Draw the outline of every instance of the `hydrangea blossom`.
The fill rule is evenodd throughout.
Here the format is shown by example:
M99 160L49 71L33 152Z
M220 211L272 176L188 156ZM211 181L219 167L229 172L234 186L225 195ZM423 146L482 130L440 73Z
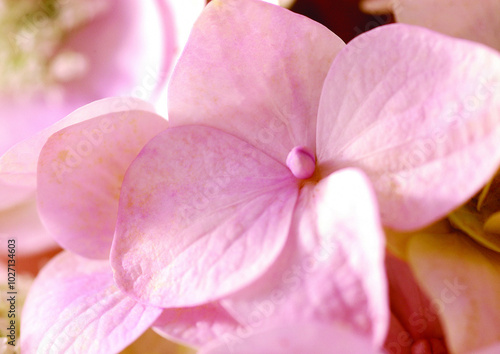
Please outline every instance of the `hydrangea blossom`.
M175 14L169 1L148 1L141 4L131 1L97 0L87 1L71 0L62 2L45 0L39 2L23 1L7 1L3 3L1 27L8 36L3 36L0 43L1 49L0 66L3 71L0 83L0 96L2 119L0 126L0 155L19 141L30 136L60 119L82 105L104 97L123 95L136 95L146 100L158 93L164 82L177 47L174 20Z
M256 267L236 268L247 275L216 289L209 281L199 284L189 277L196 274L183 273L184 258L203 260L197 252L209 252L206 247L189 249L189 245L211 228L198 226L193 220L212 223L213 209L222 210L238 215L238 203L224 194L247 191L242 186L253 188L251 175L244 175L245 184L237 181L240 165L234 161L248 162L248 171L261 175L257 168L262 165L267 177L260 187L268 191L278 188L271 200L278 204L282 178L295 174L292 168L283 170L288 156L311 160L316 167L311 181L318 181L347 166L362 168L372 179L379 199L384 225L398 229L416 229L440 218L468 198L492 175L498 162L500 151L490 152L498 133L498 115L489 112L498 102L497 93L490 88L498 79L498 55L492 51L417 28L404 26L386 26L352 42L335 60L323 86L324 68L329 68L328 52L332 49L330 34L319 29L298 38L294 42L308 48L305 60L289 48L290 34L265 35L267 46L257 46L253 40L278 22L273 16L281 16L275 8L265 9L267 16L260 20L263 26L244 27L223 19L235 16L235 2L215 2L199 21L172 78L169 103L171 128L154 139L139 156L130 169L122 191L123 200L112 257L118 282L126 289L144 300L165 305L171 301L177 305L218 297L249 281L262 271ZM266 268L274 250L263 246L272 237L279 239L278 232L271 232L249 262ZM458 117L450 109L478 91L482 92L473 113ZM468 163L478 167L474 174L456 172L445 187L437 176ZM223 250L214 251L224 274L235 276L233 267L226 267ZM150 261L143 254L154 249L164 262ZM178 235L188 229L191 239L186 245ZM313 96L322 92L319 112ZM180 287L160 287L163 281L173 282ZM398 51L393 45L411 37L412 45L405 40ZM243 244L247 234L246 221L241 231ZM247 16L255 10L250 6L239 16ZM199 279L210 279L203 276L205 267L199 266ZM213 22L228 23L228 27L212 27ZM150 175L146 181L141 172L146 166ZM475 159L481 150L488 159ZM273 158L279 165L273 166L266 156ZM426 85L431 76L434 82L431 88ZM458 76L463 86L452 83ZM264 198L262 202L269 208L272 203ZM205 291L194 291L198 286L205 287ZM464 61L468 66L467 72L463 72ZM276 209L286 214L286 207ZM232 46L240 49L228 53ZM259 224L247 219L255 227ZM141 269L147 270L143 278Z
M324 84L317 121L310 88L320 63L322 43L317 33L301 36L297 42L318 63L311 65L284 45L290 38L263 36L275 52L258 46L251 40L271 31L265 24L279 22L270 15L261 20L264 26L237 30L242 21L231 10L234 3L216 2L200 19L174 75L170 89L170 120L173 126L149 143L129 170L122 193L123 202L112 257L118 283L126 291L144 301L164 306L187 306L222 298L262 276L276 256L268 240L281 236L271 226L260 229L260 223L271 222L274 212L269 211L270 218L254 222L249 216L282 201L280 188L271 193L273 185L280 186L278 170L267 176L264 184L247 191L255 177L245 173L245 167L254 174L262 165L267 174L274 170L264 156L271 156L300 179L288 157L315 164L313 182L347 166L360 167L373 179L385 226L402 229L416 229L438 219L468 198L491 176L498 163L498 150L487 161L475 159L481 149L486 154L495 143L488 133L498 134L498 116L489 111L499 103L493 88L497 81L498 56L491 51L411 27L380 29L354 41L337 57ZM479 167L473 175L456 173L445 189L438 177L450 170L458 171L465 162ZM238 318L245 317L245 304L261 295L244 297L242 308L235 302L224 301L224 306ZM466 107L453 107L474 95L481 95L472 115ZM393 49L402 38L415 40L414 48ZM228 23L227 29L209 27L212 22ZM476 73L476 64L483 61L488 70ZM260 189L267 191L272 199L258 199ZM256 196L249 201L237 199L246 193ZM155 173L143 182L143 170ZM452 83L452 78L461 77L462 87ZM470 63L470 71L463 73L463 61ZM271 227L261 244L257 239ZM251 246L254 250L238 246L238 242ZM273 279L265 277L263 289ZM431 76L434 86L428 88L427 81ZM157 254L152 262L145 254ZM238 25L226 18L238 18ZM254 265L243 268L241 261ZM240 173L245 183L237 182ZM247 295L254 290L242 289ZM287 212L280 205L276 210ZM227 246L220 246L223 239Z
M119 158L128 136L118 130L108 144L102 144L75 166L67 166L72 146L77 147L88 132L100 127L98 122L76 125L52 136L43 149L38 165L40 211L45 222L66 248L98 262L63 255L72 267L48 267L46 278L57 278L57 274L83 271L85 277L102 276L104 287L91 290L79 299L88 308L97 295L115 294L137 306L137 301L165 311L149 316L146 327L153 324L160 332L198 346L231 333L238 335L239 326L252 330L250 318L258 305L274 302L260 323L277 339L285 321L299 321L315 329L342 324L376 349L383 344L389 319L383 262L384 243L375 205L376 194L385 226L410 231L439 219L474 194L495 172L500 156L493 148L500 135L497 94L491 88L500 78L500 57L492 50L410 26L398 25L377 29L345 45L323 26L280 8L256 1L212 1L198 21L171 80L169 105L171 126L151 140L129 167L129 160ZM34 288L30 298L44 314L53 306L68 313L67 302L49 299L42 286ZM86 262L106 264L110 247L113 272ZM61 329L60 319L54 314L45 325ZM460 104L480 95L472 111ZM102 316L92 316L94 329ZM61 296L73 296L66 288ZM129 109L129 120L137 113ZM475 168L464 172L464 164ZM34 345L42 341L35 334ZM366 176L373 182L373 192Z

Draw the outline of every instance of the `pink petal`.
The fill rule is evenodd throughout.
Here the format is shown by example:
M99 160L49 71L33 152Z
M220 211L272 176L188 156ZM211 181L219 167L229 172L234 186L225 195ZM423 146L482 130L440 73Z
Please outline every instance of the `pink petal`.
M384 268L384 240L377 213L375 199L367 180L358 170L345 169L322 180L316 185L308 184L303 187L294 213L291 231L285 250L266 274L246 288L221 302L237 320L253 330L263 325L314 321L328 323L339 322L351 329L373 340L375 346L381 347L385 339L389 321L388 298Z
M361 353L374 354L380 352L374 348L368 339L350 331L340 326L320 324L319 323L300 322L296 323L283 325L265 330L260 330L252 331L248 337L240 338L236 337L232 340L228 340L212 344L199 352L201 354L224 354L228 353L249 354L267 354L272 352L274 354L296 354L311 353L320 354L343 353Z
M0 243L7 245L7 240L12 239L16 239L16 254L24 256L31 255L40 252L40 253L57 247L57 243L44 227L39 217L35 198L33 197L24 202L17 205L9 209L0 212Z
M240 324L223 308L217 303L210 303L205 305L193 307L172 309L165 309L162 314L153 325L153 329L158 333L168 339L194 347L200 347L220 337L228 336L235 332Z
M161 314L161 309L140 304L120 292L114 284L111 270L107 261L96 261L85 259L67 252L63 252L49 262L35 280L24 305L22 316L21 336L23 352L29 353L54 351L58 352L95 353L103 353L118 352L139 337L156 319Z
M206 8L195 25L189 41L174 71L169 92L169 118L173 126L193 123L213 126L230 133L260 148L274 158L284 162L290 150L296 146L306 146L314 152L317 108L322 85L335 54L345 45L340 39L326 28L311 20L279 7L259 1L222 0L210 3Z
M87 258L108 258L117 218L120 189L126 170L145 144L161 131L167 128L168 122L161 117L148 111L131 110L124 112L109 113L68 127L52 135L41 150L38 166L38 205L42 221L53 236L63 247Z
M94 102L78 109L53 125L39 132L33 136L20 142L14 146L6 153L0 157L0 190L2 197L0 201L0 209L9 207L24 200L33 194L36 188L36 172L39 155L43 146L51 135L60 130L71 125L96 117L106 114L116 112L125 112L129 110L133 110L154 111L151 105L143 101L131 98L119 97L114 98L109 98Z
M123 290L142 301L164 307L182 307L202 304L215 300L244 286L262 274L280 253L286 240L293 209L297 196L297 182L286 167L247 143L217 129L200 126L186 126L169 129L160 134L147 145L128 170L122 189L117 227L111 255L116 281Z
M402 230L417 229L439 219L467 200L489 180L500 164L500 151L497 147L500 139L500 91L496 89L500 84L500 56L492 50L472 43L443 36L424 29L405 25L391 25L378 28L354 39L339 55L326 79L319 110L317 156L325 174L346 166L361 167L372 180L380 203L383 225Z
M471 353L482 348L496 344L500 341L500 333L498 329L498 324L500 317L500 255L479 245L467 236L460 233L435 235L431 234L414 237L409 243L409 254L410 264L419 283L430 297L432 306L441 318L445 335L450 352L457 353Z

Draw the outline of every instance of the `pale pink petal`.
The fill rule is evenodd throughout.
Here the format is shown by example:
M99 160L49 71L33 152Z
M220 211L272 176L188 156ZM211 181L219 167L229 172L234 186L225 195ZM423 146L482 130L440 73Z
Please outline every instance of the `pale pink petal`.
M19 252L22 254L42 251L54 245L53 237L48 235L47 231L40 222L38 213L34 207L36 202L35 198L37 165L41 149L51 135L59 130L76 123L113 112L124 112L131 110L152 111L151 105L143 101L130 98L109 98L94 102L75 111L60 121L29 138L17 144L0 158L0 211L2 215L0 223L0 232L5 234L1 237L16 237L19 244Z
M126 170L147 142L160 132L166 129L168 124L166 120L152 112L132 110L107 114L68 127L53 134L41 150L38 166L38 205L41 218L45 226L62 247L88 258L108 258L115 227L121 186Z
M373 341L375 346L381 347L385 339L389 321L388 297L384 265L384 237L378 218L375 199L368 181L358 170L345 169L322 180L316 185L308 184L303 187L294 214L288 243L277 261L267 273L248 287L220 302L238 321L255 330L265 324L295 323L304 321L339 322Z
M382 353L373 347L369 339L340 326L306 322L299 322L291 324L284 324L265 330L260 329L250 332L250 334L242 338L236 337L212 344L201 350L199 354L225 354L229 353L248 354L298 354L309 353L320 354L343 353L362 353L369 354Z
M96 261L85 259L67 252L63 252L50 261L37 277L30 290L23 309L21 332L21 345L23 353L46 352L105 353L118 352L139 337L156 319L161 313L162 309L141 304L136 302L119 291L113 281L112 271L107 261Z
M335 55L345 45L338 37L320 24L282 8L259 1L239 0L219 0L210 2L195 25L190 38L173 74L169 91L169 119L173 126L194 123L213 126L230 133L260 148L274 158L284 162L290 150L296 146L306 146L314 152L316 119L321 88L327 72Z
M25 256L55 248L58 246L56 242L43 225L39 217L35 198L31 198L26 201L15 206L0 212L0 243L7 245L7 240L12 239L16 239L16 254Z
M500 320L500 255L479 245L467 236L460 233L436 235L432 234L415 236L409 243L409 258L412 269L419 283L430 297L432 308L440 315L448 347L452 353L468 353L498 343L500 339L498 324Z
M230 335L235 332L240 325L226 310L217 303L211 303L200 306L171 309L165 309L162 314L153 325L153 329L158 333L168 339L193 347L199 347L205 345L218 338Z
M123 290L142 301L164 307L181 307L203 304L219 298L244 286L259 276L271 265L282 249L288 233L292 212L297 196L298 182L285 166L238 138L213 128L198 126L186 126L167 129L147 144L127 172L122 189L117 226L111 257L117 283Z
M349 165L363 169L373 182L379 200L383 225L402 230L417 229L439 219L471 197L492 177L500 162L500 150L498 146L500 133L500 55L489 48L465 41L451 38L417 27L399 24L380 27L356 38L338 55L326 79L319 110L317 157L324 175Z
M51 135L64 128L77 123L109 113L137 110L152 112L154 108L148 103L134 98L118 97L101 100L91 103L76 110L63 119L32 136L20 142L14 146L6 153L0 157L0 190L2 197L0 201L0 209L9 207L22 201L32 195L36 188L36 172L39 155L43 146Z
M479 1L463 0L455 0L451 1L441 0L399 0L394 2L392 9L396 19L399 22L422 26L450 35L483 43L500 51L500 21L497 15L500 11L500 2L497 0L483 0Z

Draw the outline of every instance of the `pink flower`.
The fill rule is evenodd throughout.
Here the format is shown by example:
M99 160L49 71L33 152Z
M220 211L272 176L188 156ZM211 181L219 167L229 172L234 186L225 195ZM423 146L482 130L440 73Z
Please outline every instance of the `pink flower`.
M366 201L362 215L373 221L368 229L362 227L361 216L351 209L343 215L342 207L350 198L334 198L339 188L354 193L347 180L352 179L360 190L366 189L355 171L339 172L346 167L361 168L372 180L385 226L401 230L418 229L442 217L469 198L496 170L500 157L496 144L500 135L497 85L500 73L500 57L491 50L410 26L384 26L353 41L332 60L343 44L323 27L270 5L241 1L217 1L208 7L196 25L184 53L177 66L170 85L169 118L172 126L149 142L129 169L123 183L117 227L110 257L118 286L137 300L163 307L189 307L219 301L238 321L248 327L255 304L270 299L277 286L287 301L274 305L266 324L285 321L341 321L379 344L384 341L387 316L383 273L383 242L369 207L369 192L355 196ZM320 252L324 244L333 245L334 255L316 267L314 277L292 274L305 258ZM294 277L303 289L280 287L282 277ZM355 294L353 302L346 301L343 294Z
M2 13L6 18L1 26L9 27L11 23L23 24L12 29L12 36L0 40L0 45L5 44L0 62L6 71L0 81L0 155L5 155L0 158L0 234L2 239L11 238L19 239L18 252L22 255L40 252L55 246L38 217L34 195L36 187L36 163L40 149L47 138L54 132L64 127L64 123L42 130L84 104L107 96L132 95L154 102L163 94L173 62L183 46L191 26L205 3L200 0L183 1L163 0L141 2L129 1L102 0L82 1L72 0L64 2L42 2L42 4L23 1L9 3ZM24 60L29 63L14 70L9 67ZM31 139L13 147L17 142L37 134ZM14 39L18 47L11 47ZM67 121L72 124L81 119ZM1 84L9 85L2 89Z
M214 340L225 346L238 345L242 336L266 338L257 327L275 339L291 337L283 322L298 322L304 325L302 344L315 329L339 335L338 325L353 333L341 345L349 345L359 336L375 351L384 344L389 318L384 262L384 241L375 202L377 196L384 226L402 230L417 229L439 219L471 196L497 169L500 153L495 147L500 136L498 95L492 88L500 79L500 58L492 50L406 25L387 26L363 35L346 46L323 26L275 6L251 0L213 1L199 18L169 86L169 118L172 125L148 142L155 129L151 123L139 124L147 109L125 109L113 119L122 121L106 139L101 117L65 129L49 138L38 160L39 209L45 224L65 248L80 255L63 254L49 265L27 300L26 318L48 318L39 326L30 321L26 342L34 347L62 342L67 346L90 345L85 327L115 329L121 338L141 332L119 321L130 313L148 313L140 329L153 325L161 333L197 347ZM62 286L60 298L52 299L45 290L75 276L77 291ZM148 132L139 145L128 141L143 128ZM100 128L98 142L94 146L88 135ZM83 313L72 321L58 313ZM97 273L100 287L86 285ZM103 299L98 311L91 310L96 298ZM476 97L473 110L463 104ZM110 248L112 269L105 269ZM70 156L81 146L80 160ZM110 306L120 300L124 308ZM140 144L146 144L135 160ZM365 176L373 181L373 191Z
M0 87L1 116L0 133L0 154L21 140L30 136L65 116L80 106L104 97L123 95L139 95L146 100L153 96L163 85L176 48L175 27L169 1L155 1L139 4L131 1L93 0L85 2L73 0L62 3L57 1L53 4L46 2L34 5L21 4L28 2L22 1L6 5L2 12L5 18L2 25L13 31L3 49L2 63L5 71L2 83L10 87ZM17 23L16 28L9 23Z

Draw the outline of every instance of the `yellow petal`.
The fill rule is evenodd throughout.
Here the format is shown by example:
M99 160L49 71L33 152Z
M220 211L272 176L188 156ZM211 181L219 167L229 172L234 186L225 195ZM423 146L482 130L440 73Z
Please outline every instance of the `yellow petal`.
M486 232L500 234L500 212L496 212L487 219L484 225L484 229ZM499 240L500 239L500 235L498 235Z
M152 329L149 329L140 337L133 343L121 352L120 354L143 354L141 353L158 354L166 353L175 354L194 354L195 350L179 345L168 340L155 333Z
M469 205L465 205L449 215L449 219L453 226L462 231L484 246L499 253L500 251L500 235L493 233L487 231L486 224L483 223L484 217L481 213ZM490 227L492 227L499 224L492 221Z
M481 210L483 204L485 201L490 189L493 182L493 180L492 178L481 191L478 198L477 205L477 210L480 211L480 208Z
M469 352L492 345L500 341L500 330L498 326L500 322L500 254L489 250L479 245L462 233L435 235L430 234L412 238L409 244L408 253L410 264L418 281L429 297L433 306L440 316L449 349L454 353L462 353Z
M385 229L386 241L386 246L388 251L395 256L402 260L407 260L407 252L408 244L409 240L413 237L415 233L409 233L397 232L389 229Z
M384 229L386 237L386 242L387 250L393 255L399 258L399 259L407 261L407 256L408 244L412 237L422 234L445 234L451 232L452 230L450 223L445 218L423 229L417 231L411 232L403 232L395 231L391 229L387 228Z

